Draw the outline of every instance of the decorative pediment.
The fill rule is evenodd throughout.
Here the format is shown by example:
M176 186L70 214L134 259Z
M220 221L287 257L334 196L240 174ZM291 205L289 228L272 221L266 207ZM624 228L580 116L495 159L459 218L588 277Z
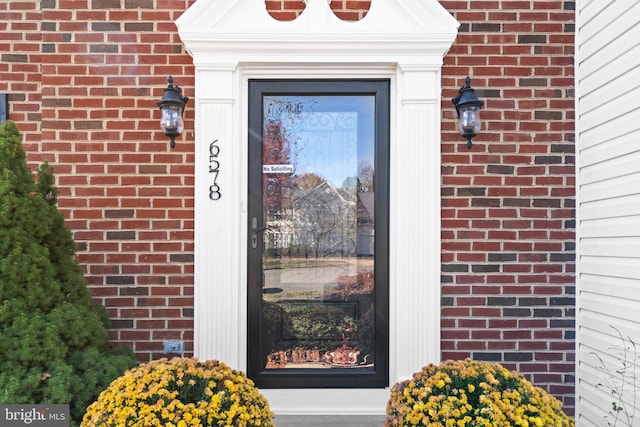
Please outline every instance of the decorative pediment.
M319 59L325 54L333 55L340 52L358 52L359 56L372 56L382 60L386 55L406 52L413 55L420 53L442 57L456 38L459 23L435 0L373 0L369 11L363 19L353 22L341 20L334 14L326 0L307 0L307 6L300 16L292 21L278 21L267 12L264 0L199 0L176 21L181 38L194 57L201 53L242 53L248 56L279 54L285 45L288 52L299 50Z

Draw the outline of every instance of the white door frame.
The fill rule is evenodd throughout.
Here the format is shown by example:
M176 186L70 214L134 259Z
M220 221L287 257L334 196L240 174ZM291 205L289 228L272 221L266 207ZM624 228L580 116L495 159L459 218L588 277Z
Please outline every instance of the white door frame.
M391 81L390 236L390 335L389 374L392 385L440 358L440 135L442 58L456 38L458 24L436 0L374 0L367 16L359 22L344 22L335 17L324 0L310 0L301 16L292 22L276 22L265 10L264 0L198 0L177 22L180 36L193 58L196 69L195 96L195 252L194 355L201 359L218 359L236 369L246 370L247 340L247 270L248 80L256 78L313 78L324 79L387 78ZM276 414L383 414L390 389L310 389L261 389ZM210 197L213 184L222 197ZM212 165L218 166L218 173L209 173ZM220 149L209 150L213 141Z

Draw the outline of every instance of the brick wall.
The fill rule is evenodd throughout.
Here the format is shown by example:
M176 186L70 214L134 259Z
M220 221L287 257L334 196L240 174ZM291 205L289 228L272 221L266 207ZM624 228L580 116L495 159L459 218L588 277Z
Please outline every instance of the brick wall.
M446 58L443 70L442 181L442 358L473 358L497 361L524 373L562 399L571 414L574 388L574 251L575 245L574 194L573 27L575 2L558 0L444 0L440 1L462 24L457 40ZM11 115L24 134L31 163L48 160L55 166L62 210L79 246L78 256L95 297L108 308L113 321L111 336L114 345L131 345L142 362L162 355L162 340L183 339L189 352L193 345L193 108L186 107L186 131L171 151L166 137L159 132L157 103L170 73L188 96L193 97L194 68L177 35L174 21L195 0L25 0L0 3L1 22L0 91L10 93ZM470 152L456 130L450 101L468 74L479 96L485 100L484 127ZM305 6L301 0L266 0L271 14L281 20L294 19ZM333 0L331 6L342 19L360 19L369 9L369 1Z
M170 73L189 96L193 96L194 72L190 56L186 54L178 36L174 22L194 1L170 0L39 0L3 2L0 7L2 30L0 40L2 45L0 91L10 93L10 117L24 134L29 161L35 164L47 160L54 166L60 195L59 206L74 234L78 247L78 256L95 297L108 308L112 321L111 337L114 345L131 345L142 362L162 355L164 339L185 340L188 350L192 349L193 308L193 137L188 131L179 139L175 150L168 150L168 140L159 130L159 111L156 106ZM193 110L186 109L186 129L193 129Z
M366 16L371 4L371 0L332 0L330 6L334 13L340 18L344 20L358 20ZM281 21L289 21L294 19L305 9L305 4L303 0L265 0L266 7L272 17Z
M575 1L446 1L441 2L461 23L458 39L446 57L443 70L442 195L442 358L473 358L500 362L523 373L562 399L570 413L574 404L575 268L574 76L573 51ZM457 131L452 115L450 98L455 96L466 75L470 75L478 94L485 102L483 131L474 141L473 149L469 150Z
M113 322L111 337L114 343L130 345L143 362L162 355L164 339L184 340L191 351L193 335L193 138L187 130L173 151L168 148L168 140L159 130L159 111L155 103L161 98L168 74L192 97L194 76L193 66L179 39L174 22L193 1L163 0L51 0L43 10L43 67L42 138L43 152L56 167L61 198L59 205L75 233L79 259L85 269L87 281L94 294L108 309ZM186 129L193 129L193 109L186 111Z
M9 118L20 124L20 129L23 134L25 148L34 153L40 151L41 89L41 52L42 41L40 0L25 0L20 2L14 1L8 1L0 2L0 93L7 93L10 105Z

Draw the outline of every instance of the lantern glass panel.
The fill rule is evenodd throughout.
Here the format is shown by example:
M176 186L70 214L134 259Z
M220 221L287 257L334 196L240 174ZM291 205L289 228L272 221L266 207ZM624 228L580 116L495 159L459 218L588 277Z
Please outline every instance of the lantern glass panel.
M176 105L166 105L162 107L162 115L160 124L162 130L165 134L169 134L174 133L181 134L184 129L184 121L182 115L182 111L180 107Z
M464 136L475 136L481 131L480 107L478 106L464 106L460 108L459 132Z

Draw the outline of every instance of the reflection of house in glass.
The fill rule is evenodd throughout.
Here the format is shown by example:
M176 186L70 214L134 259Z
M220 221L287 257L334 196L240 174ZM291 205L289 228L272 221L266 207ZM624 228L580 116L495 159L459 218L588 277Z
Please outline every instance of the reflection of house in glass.
M373 256L375 252L374 249L375 238L374 234L375 228L374 203L374 192L362 192L358 194L358 203L357 207L358 211L357 255L361 256Z
M357 187L347 188L336 188L326 181L322 181L318 185L308 188L294 186L287 204L280 211L267 215L267 226L270 231L267 240L267 248L282 255L298 257L344 257L373 255L374 239L373 192L359 193Z

